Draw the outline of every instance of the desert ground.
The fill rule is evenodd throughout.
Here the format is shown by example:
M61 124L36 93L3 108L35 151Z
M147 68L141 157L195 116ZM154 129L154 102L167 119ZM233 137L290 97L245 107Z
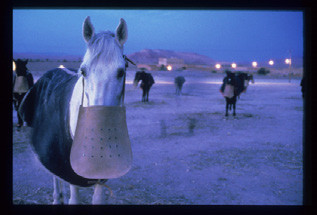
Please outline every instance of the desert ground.
M286 77L255 76L255 84L250 83L246 92L241 95L237 103L237 115L225 117L225 101L219 91L224 74L214 74L210 72L188 71L164 71L151 72L156 82L151 89L148 103L141 103L141 90L131 85L136 71L128 71L125 101L127 112L127 124L133 152L133 168L125 175L119 178L108 180L107 185L113 190L113 195L108 197L107 204L114 205L271 205L301 205L303 196L303 160L302 156L303 122L303 103L299 77L295 78L289 83ZM39 162L29 146L31 128L25 126L18 130L15 126L17 122L16 112L13 111L13 204L53 204L53 176ZM183 75L186 79L181 96L176 96L173 80L177 75ZM93 188L80 188L80 194L84 205L91 203ZM66 198L69 198L69 187L65 181ZM34 73L36 81L43 71Z

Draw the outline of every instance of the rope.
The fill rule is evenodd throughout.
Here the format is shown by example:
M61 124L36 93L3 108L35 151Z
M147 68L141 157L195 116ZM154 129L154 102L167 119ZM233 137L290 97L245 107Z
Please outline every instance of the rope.
M82 95L81 106L83 106L84 94L85 93L84 90L84 75L82 78L83 91Z

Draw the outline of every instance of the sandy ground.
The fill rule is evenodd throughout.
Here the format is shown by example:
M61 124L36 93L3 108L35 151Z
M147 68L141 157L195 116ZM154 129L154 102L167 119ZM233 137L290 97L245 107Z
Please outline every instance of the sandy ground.
M111 187L114 195L108 198L108 204L140 204L223 205L301 205L303 194L302 141L303 107L299 78L289 83L287 78L274 79L260 76L255 76L255 84L250 84L246 93L242 94L237 103L237 117L225 117L225 100L218 91L224 75L205 72L152 72L156 82L150 92L150 103L141 103L141 90L133 88L132 81L135 72L130 71L127 77L126 95L127 121L133 152L133 167L124 177L109 180L107 185ZM17 122L16 112L13 113L13 204L52 204L53 177L37 160L29 145L30 127L23 127L19 132L15 126ZM176 96L172 78L181 74L186 78L182 96ZM80 193L84 204L90 204L94 188L81 188ZM67 199L69 197L69 186L65 183Z

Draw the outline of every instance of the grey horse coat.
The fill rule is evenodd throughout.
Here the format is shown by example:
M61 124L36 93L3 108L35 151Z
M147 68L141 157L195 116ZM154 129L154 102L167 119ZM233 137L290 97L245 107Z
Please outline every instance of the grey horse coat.
M74 185L85 187L93 185L98 181L96 180L84 178L76 174L71 167L70 162L70 152L73 140L70 133L69 120L69 103L72 95L73 89L79 77L76 73L68 72L58 68L49 71L42 76L30 90L26 95L21 105L19 112L23 119L32 127L31 142L32 148L40 161L50 172L62 179Z

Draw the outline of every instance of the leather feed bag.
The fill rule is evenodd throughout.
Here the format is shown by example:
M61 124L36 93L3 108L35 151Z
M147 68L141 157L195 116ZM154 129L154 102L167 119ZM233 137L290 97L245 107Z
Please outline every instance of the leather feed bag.
M130 169L132 165L132 151L126 121L126 110L124 106L94 106L84 107L80 105L79 112L75 134L71 150L70 159L71 165L75 173L85 178L94 179L106 179L117 178L126 174Z

